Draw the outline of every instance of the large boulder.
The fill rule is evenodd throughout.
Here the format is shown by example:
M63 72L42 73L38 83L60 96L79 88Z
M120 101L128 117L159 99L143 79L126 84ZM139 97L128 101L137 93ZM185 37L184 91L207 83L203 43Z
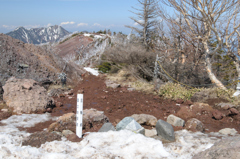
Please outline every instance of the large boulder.
M138 123L142 125L155 126L157 122L157 118L152 115L144 114L133 114L131 117L135 119Z
M234 137L230 137L222 140L216 143L210 148L206 150L195 155L192 159L227 159L239 159L240 157L240 137L238 136Z
M157 135L161 137L165 140L171 141L175 141L175 137L174 130L171 124L168 123L162 120L158 120L156 125Z
M84 110L83 111L83 129L89 130L90 129L96 125L102 125L107 122L109 121L108 117L104 115L104 112L102 111L98 111L95 109L86 109ZM64 130L70 130L75 133L76 133L76 114L74 113L67 113L60 117L59 118L56 122L52 123L48 128L49 133L50 132L53 131L57 131L61 132Z
M145 135L145 129L138 123L133 119L135 118L130 117L126 117L118 123L116 127L117 132L118 131L123 130L128 130L138 133Z
M13 108L13 112L18 113L16 114L28 113L32 113L40 111L44 111L48 108L50 108L54 107L54 102L53 98L49 97L45 88L39 86L37 82L31 79L16 79L15 77L11 77L6 83L3 87L4 90L3 99L6 103L8 107Z

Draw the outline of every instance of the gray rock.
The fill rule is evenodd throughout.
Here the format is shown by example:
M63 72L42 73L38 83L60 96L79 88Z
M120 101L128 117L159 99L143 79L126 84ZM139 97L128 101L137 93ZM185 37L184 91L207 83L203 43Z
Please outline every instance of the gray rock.
M230 129L232 128L226 128L222 129L218 132L225 135L233 135L237 134L237 132L234 128Z
M111 130L114 131L116 131L115 127L111 124L113 123L105 123L99 130L98 132L107 132Z
M131 116L133 118L140 124L151 126L155 126L157 122L157 118L152 115L144 114L135 114Z
M118 123L116 127L116 129L117 131L126 129L127 130L128 130L138 133L145 135L145 129L138 123L133 119L135 118L130 117L126 117Z
M221 108L227 110L233 107L234 107L236 106L230 103L219 103L217 104L216 105L216 106Z
M62 132L63 136L67 137L68 136L74 134L71 130L63 130Z
M175 136L174 131L172 125L162 120L158 120L156 125L157 135L162 137L163 139L171 141L175 141Z
M193 158L191 159L239 159L240 157L240 137L238 136L234 137L229 137L220 141L216 143L210 148L193 156Z
M171 114L171 115L168 116L167 121L168 123L174 126L179 126L183 127L185 123L186 122L182 119L178 117Z

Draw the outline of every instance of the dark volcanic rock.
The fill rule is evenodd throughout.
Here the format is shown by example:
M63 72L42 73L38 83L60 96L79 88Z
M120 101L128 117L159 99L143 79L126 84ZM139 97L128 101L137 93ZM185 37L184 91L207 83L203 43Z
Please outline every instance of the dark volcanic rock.
M25 145L29 145L33 147L39 147L43 144L47 142L50 142L56 140L60 141L61 139L61 135L56 134L58 133L52 132L51 133L44 131L40 132L36 132L32 134L28 137L25 139L24 140L22 143L23 147Z

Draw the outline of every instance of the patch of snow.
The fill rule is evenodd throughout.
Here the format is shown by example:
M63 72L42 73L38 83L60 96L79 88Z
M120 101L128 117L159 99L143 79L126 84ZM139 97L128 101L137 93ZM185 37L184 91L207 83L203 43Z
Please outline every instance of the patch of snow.
M99 74L98 70L88 67L84 67L85 70L96 76L100 75Z
M83 35L88 37L92 35L93 34L84 33Z
M175 142L164 144L159 140L146 137L140 134L137 134L127 130L103 132L101 133L94 132L85 137L81 142L75 143L68 141L63 137L61 141L53 141L42 144L40 148L37 148L29 146L21 146L22 140L30 134L23 131L19 131L18 126L23 127L30 127L40 122L43 122L52 119L51 115L47 114L25 114L21 115L14 115L7 119L1 121L2 126L0 126L0 159L7 159L17 158L22 159L26 158L43 159L47 158L60 159L72 159L81 158L85 159L92 158L98 159L102 158L107 159L113 158L118 159L127 159L132 158L136 159L149 158L156 159L160 158L167 159L190 159L194 155L211 147L215 142L220 140L219 137L223 137L217 133L212 133L210 138L208 134L204 134L200 132L193 133L186 130L177 131L175 132L176 140Z

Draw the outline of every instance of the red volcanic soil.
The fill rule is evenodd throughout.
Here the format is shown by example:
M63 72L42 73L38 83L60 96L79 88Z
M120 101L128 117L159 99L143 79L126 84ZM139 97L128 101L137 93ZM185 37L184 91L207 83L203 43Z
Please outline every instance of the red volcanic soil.
M130 116L134 114L149 114L155 116L158 120L161 119L166 121L167 116L171 114L176 114L179 110L181 106L189 106L189 101L184 103L179 106L176 101L171 100L162 98L156 95L146 94L142 92L136 91L128 91L126 87L120 87L115 89L111 88L107 88L105 84L105 80L104 76L98 77L91 75L86 75L83 79L73 90L73 95L62 95L61 97L55 98L55 101L63 103L63 106L54 108L52 112L52 116L60 116L66 113L72 112L76 113L76 104L77 94L84 92L84 103L83 108L86 109L94 108L100 111L104 111L104 113L109 119L112 124L115 125L121 120L125 117ZM217 132L221 129L226 128L235 128L239 133L240 131L239 120L235 119L231 121L226 117L221 120L217 120L209 116L198 116L194 116L205 124L206 132ZM50 123L46 121L46 124L43 123L36 126L27 130L30 132L39 131L43 129L48 127ZM208 103L212 106L217 102L219 102L222 100L214 99L217 101L212 100ZM182 127L174 127L175 132L177 130L183 129ZM90 131L98 131L99 128L95 128L94 130L89 130ZM151 129L149 128L151 127L145 126L143 127ZM88 131L88 130L84 130L84 132Z

